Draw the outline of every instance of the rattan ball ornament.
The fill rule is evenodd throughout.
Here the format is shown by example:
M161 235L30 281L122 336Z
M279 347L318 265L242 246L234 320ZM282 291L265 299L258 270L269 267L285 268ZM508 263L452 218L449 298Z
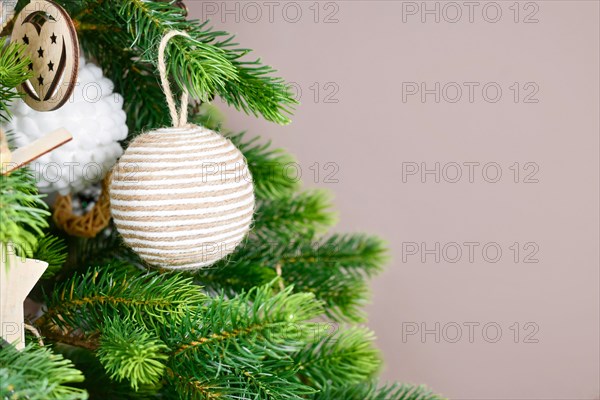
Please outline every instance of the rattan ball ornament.
M208 266L231 253L247 234L251 225L255 201L253 184L246 161L241 152L227 139L215 132L205 128L187 123L187 93L185 89L181 103L181 111L178 115L167 78L164 56L166 45L172 37L187 34L173 31L164 36L159 48L159 70L174 126L145 133L133 140L112 171L109 186L111 210L115 226L127 245L137 252L139 256L151 266L176 270L192 270Z

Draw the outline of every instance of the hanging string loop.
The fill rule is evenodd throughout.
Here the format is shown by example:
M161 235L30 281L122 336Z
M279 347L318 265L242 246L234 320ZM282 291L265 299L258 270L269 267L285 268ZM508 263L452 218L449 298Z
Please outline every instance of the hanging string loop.
M180 103L180 111L178 115L175 102L168 78L167 73L167 69L165 61L165 53L168 42L174 37L179 36L190 37L187 33L179 31L173 30L166 34L162 39L159 46L158 63L162 87L165 94L171 117L172 122L175 127L183 127L187 125L187 121L189 93L186 87L183 88L183 92Z

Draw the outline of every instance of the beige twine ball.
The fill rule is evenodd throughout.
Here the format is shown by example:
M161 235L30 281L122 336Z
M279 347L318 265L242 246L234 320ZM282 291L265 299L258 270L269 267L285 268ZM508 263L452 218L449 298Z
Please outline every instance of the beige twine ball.
M178 32L171 32L164 37L159 48L159 68L172 118L177 127L159 129L143 134L132 142L114 168L109 186L111 210L116 227L127 245L137 252L148 264L166 269L187 270L208 266L229 254L238 246L250 229L255 202L252 179L244 156L230 141L213 131L199 126L186 124L187 94L184 90L181 115L177 113L168 83L164 63L164 50L167 42L171 37L182 34Z
M246 162L241 152L228 140L213 131L197 126L189 126L182 128L166 128L147 133L134 140L114 168L110 188L111 211L117 228L126 243L151 265L173 269L197 269L212 264L233 251L246 235L251 225L254 206L253 186Z

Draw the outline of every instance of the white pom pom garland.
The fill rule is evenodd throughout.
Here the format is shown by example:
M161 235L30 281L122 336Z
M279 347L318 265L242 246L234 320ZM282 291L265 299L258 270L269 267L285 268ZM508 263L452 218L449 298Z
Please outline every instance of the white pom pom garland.
M123 99L120 94L113 93L113 83L102 75L102 70L97 66L80 58L77 89L63 107L51 112L42 112L31 109L23 100L18 100L11 104L10 108L14 116L6 126L7 130L13 132L16 147L23 147L47 133L60 128L65 128L74 136L72 141L31 163L30 167L34 172L41 192L48 193L58 192L62 195L77 192L99 181L114 164L123 151L119 141L124 140L128 132L125 113L123 109Z

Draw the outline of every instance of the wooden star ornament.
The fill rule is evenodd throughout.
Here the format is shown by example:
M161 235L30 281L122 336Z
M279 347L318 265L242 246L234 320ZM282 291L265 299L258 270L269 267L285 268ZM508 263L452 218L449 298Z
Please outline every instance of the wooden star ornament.
M0 336L7 342L14 345L18 349L23 349L25 345L24 302L27 296L48 267L47 263L39 260L17 257L14 255L13 246L8 246L0 245Z
M17 257L12 243L0 243L0 336L7 342L15 345L17 349L23 349L25 344L24 335L24 311L23 304L27 296L48 267L47 263L39 260ZM10 152L4 133L0 128L0 159L2 174L7 174L21 167L71 140L71 134L63 128L52 132L24 147Z

